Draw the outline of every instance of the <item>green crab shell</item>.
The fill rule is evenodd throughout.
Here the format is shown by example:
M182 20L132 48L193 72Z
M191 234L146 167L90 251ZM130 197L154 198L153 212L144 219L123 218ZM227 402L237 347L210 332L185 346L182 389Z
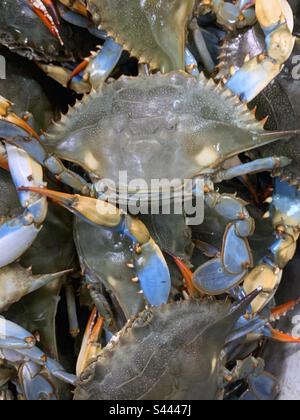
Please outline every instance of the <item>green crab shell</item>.
M149 64L152 69L159 69L163 72L168 72L174 70L185 70L185 64L184 56L186 35L186 26L189 18L192 16L195 0L169 0L165 1L149 0L87 0L87 6L96 24L100 24L101 28L106 30L114 39L141 62Z
M135 78L124 78L111 84L105 85L101 91L95 91L74 107L60 122L52 127L46 136L45 143L49 151L58 155L63 159L77 163L97 179L103 178L112 180L118 185L120 171L127 171L127 183L140 178L151 185L151 180L163 179L184 181L209 172L220 165L226 159L241 152L257 147L271 141L264 137L263 124L255 119L253 113L227 90L202 76L195 78L182 72L165 75L142 76Z
M230 305L213 301L191 301L170 304L157 308L148 309L129 321L113 342L112 340L82 375L75 393L75 400L144 400L151 399L158 400L199 399L212 400L218 398L220 390L220 381L222 374L220 355L227 337L231 332L236 321L245 309L232 310Z

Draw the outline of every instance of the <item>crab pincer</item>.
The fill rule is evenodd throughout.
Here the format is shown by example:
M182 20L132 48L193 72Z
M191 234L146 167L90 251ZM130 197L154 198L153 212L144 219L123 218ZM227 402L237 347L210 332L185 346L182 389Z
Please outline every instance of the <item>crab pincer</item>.
M158 306L168 301L171 285L169 270L161 251L150 235L147 228L140 220L125 213L113 205L102 200L76 195L72 195L49 190L44 188L26 187L20 187L19 191L30 191L47 197L51 199L56 203L64 207L87 222L95 226L104 227L130 239L132 243L132 251L135 271L142 287L143 293L150 304Z
M243 101L248 102L257 96L281 71L284 64L291 54L295 43L295 39L292 35L293 27L293 16L290 7L287 2L279 0L256 0L255 3L256 16L265 36L265 51L261 54L245 62L241 69L235 72L226 84L227 88L240 97Z
M64 43L61 37L59 30L57 26L59 23L59 19L54 5L51 0L28 0L28 2L34 12L41 20L46 26L49 30L59 41L63 47ZM50 13L48 10L49 7Z
M0 268L5 266L13 262L18 258L29 248L36 238L41 228L47 213L47 200L43 197L33 194L25 192L19 194L20 201L24 210L23 214L12 219L5 220L0 226L0 242L2 251L0 258ZM9 167L14 182L17 187L23 185L34 186L42 185L43 175L41 167L28 156L27 153L11 145L7 145L6 150L7 150Z

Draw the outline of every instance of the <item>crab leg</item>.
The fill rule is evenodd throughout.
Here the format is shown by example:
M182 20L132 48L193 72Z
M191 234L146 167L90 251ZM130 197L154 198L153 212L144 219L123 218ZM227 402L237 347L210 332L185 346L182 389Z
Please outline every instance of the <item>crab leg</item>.
M257 18L265 34L266 48L264 53L246 62L241 69L237 71L229 80L226 85L233 93L241 97L242 101L249 102L254 98L280 73L285 62L289 57L294 47L295 39L292 35L293 26L289 21L291 12L290 7L286 1L276 0L255 0Z
M48 357L37 347L35 338L26 330L14 323L4 318L0 318L0 353L1 357L13 363L17 361L23 362L28 360L48 370L51 375L70 384L74 384L76 379L75 375L68 374L58 362Z
M157 306L167 302L169 296L171 284L170 275L166 262L161 251L150 235L147 228L140 220L124 213L113 205L104 201L97 199L75 195L66 194L41 188L24 187L19 190L24 191L29 191L41 194L51 199L58 204L61 205L90 224L107 228L124 236L130 239L133 247L132 251L135 271L140 282L145 296L150 304Z
M38 135L30 133L26 127L22 127L14 121L8 121L7 117L2 119L0 126L0 137L5 138L7 143L13 144L18 147L26 151L35 161L44 166L55 175L58 180L68 185L75 190L89 195L91 193L89 184L81 177L73 172L67 169L59 159L52 155L49 155L43 145ZM25 185L25 182L21 183L18 185Z
M0 224L0 245L2 251L0 255L0 268L10 264L18 258L29 248L36 238L46 217L47 211L47 202L44 197L39 196L35 194L25 192L19 194L20 203L24 209L23 214ZM6 145L5 150L2 145L0 150L2 158L7 159L10 172L16 188L22 185L29 186L43 186L43 172L41 166L34 161L26 152L12 145ZM37 139L37 135L33 129L23 120L10 111L11 103L4 98L0 96L0 136L4 139L16 132Z
M29 4L34 12L42 21L52 34L53 35L57 38L63 47L64 43L62 39L59 31L56 24L55 19L58 20L58 16L57 15L53 4L51 0L27 0ZM51 11L54 15L54 19L52 16L48 11L46 5L51 8Z
M26 362L19 367L18 374L19 382L22 389L22 393L26 400L30 401L45 400L57 400L55 394L55 390L53 386L43 375L41 371L42 367L32 362Z
M193 34L194 41L201 59L201 61L205 68L209 73L213 72L215 68L215 64L208 49L204 38L200 28L196 19L195 19L190 23L190 28Z
M66 294L67 306L69 325L69 329L70 335L74 338L75 338L79 335L80 331L77 315L76 305L76 301L73 287L71 283L67 283L65 286Z
M208 206L213 208L222 216L230 220L225 232L221 256L217 256L198 268L195 272L193 278L194 284L201 292L216 295L227 292L243 282L243 288L246 294L250 293L261 285L264 291L252 302L252 309L254 313L259 312L273 297L280 283L282 275L282 269L293 256L296 250L296 242L300 231L281 229L275 224L277 238L269 250L269 254L248 274L248 269L253 266L252 256L247 239L253 233L255 225L246 208L246 203L236 197L217 193L207 186L206 190L205 199ZM262 159L218 172L212 177L215 182L219 182L239 176L264 170L274 170L280 166L289 164L289 159L282 157ZM277 216L279 225L282 212Z
M276 238L275 242L269 247L269 253L253 271L248 274L244 281L243 289L248 293L260 284L263 288L263 292L252 304L253 313L259 312L271 300L278 288L282 277L282 270L293 257L296 251L297 241L299 236L300 218L300 198L296 188L289 186L287 183L276 180L273 199L270 210L266 215L272 217L273 225L275 230Z
M290 164L291 160L285 157L270 157L268 158L260 159L244 164L234 167L224 171L218 171L214 177L214 182L217 183L228 180L245 175L249 175L261 172L269 171L273 171L279 167L284 167Z
M195 287L203 293L211 295L218 295L228 292L242 282L248 271L248 268L253 265L253 259L247 237L252 235L254 230L254 221L245 207L247 203L234 196L227 194L220 194L212 190L206 192L205 197L206 204L229 221L224 235L221 256L217 256L201 266L196 270L193 276L193 282Z
M15 350L31 349L36 345L36 340L34 336L24 329L16 324L9 321L4 318L0 317L0 348L4 349L8 349Z

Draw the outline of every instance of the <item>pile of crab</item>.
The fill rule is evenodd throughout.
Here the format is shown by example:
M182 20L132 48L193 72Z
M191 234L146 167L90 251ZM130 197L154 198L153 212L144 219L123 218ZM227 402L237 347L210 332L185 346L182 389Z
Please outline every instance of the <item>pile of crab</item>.
M270 340L300 345L300 338L280 331L275 322L298 304L298 295L286 303L278 301L277 292L284 282L284 268L295 256L300 229L300 151L299 142L300 91L294 73L294 57L300 50L297 34L297 1L283 0L27 0L9 0L0 3L0 53L5 69L0 89L0 399L53 400L74 398L78 400L127 399L187 400L191 399L274 400L280 392L280 380L267 371L263 355Z

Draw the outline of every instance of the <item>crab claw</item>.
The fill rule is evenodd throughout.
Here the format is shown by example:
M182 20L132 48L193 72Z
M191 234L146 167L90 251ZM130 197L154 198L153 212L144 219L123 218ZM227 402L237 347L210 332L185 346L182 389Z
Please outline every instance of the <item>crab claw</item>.
M300 302L300 298L294 300L292 300L286 303L271 309L271 311L270 322L280 319L280 317L293 310ZM299 344L300 342L300 338L298 337L294 337L290 335L273 328L269 326L268 336L277 341L287 343L292 343Z
M27 0L34 13L37 15L49 30L51 34L57 38L62 46L64 46L64 43L61 37L59 30L57 26L59 23L59 18L56 11L54 4L51 0ZM47 8L48 7L51 13L50 14Z
M13 104L2 96L0 96L0 111L1 129L0 134L2 138L13 136L23 136L24 132L31 137L36 139L40 139L38 135L32 127L28 124L27 124L25 120L19 117L14 113L9 110Z
M68 85L70 85L73 78L83 72L83 76L84 83L88 81L91 88L96 90L100 88L109 76L119 61L121 57L123 49L120 45L115 42L112 38L108 38L105 42L102 48L99 52L93 53L91 57L86 59L76 67L70 75Z
M193 273L182 260L168 252L168 254L172 257L174 261L184 278L188 291L191 296L196 296L199 294L196 288L194 287L192 279L193 279Z
M57 400L54 387L49 380L45 378L41 371L41 367L33 362L26 362L19 367L18 374L19 382L21 386L23 395L25 399L29 401L46 400Z
M0 245L1 249L0 258L0 268L12 263L22 255L32 244L40 231L47 214L47 200L43 197L26 192L19 194L20 203L24 209L23 214L12 219L5 220L0 226ZM14 183L17 188L21 185L35 186L43 184L43 175L42 168L27 155L27 153L11 145L7 145L6 149L8 157L9 167Z
M295 43L295 39L292 35L293 27L293 15L290 6L286 0L256 0L255 4L256 8L256 15L261 27L265 34L266 50L261 54L244 63L241 69L236 72L229 80L226 85L233 93L241 97L245 102L249 102L259 94L281 71L283 65L291 54Z
M41 0L45 7L51 12L52 16L55 20L57 25L61 24L60 23L60 18L57 11L55 3L54 4L53 0Z
M76 373L79 378L80 374L87 368L89 362L92 358L96 357L100 349L101 349L100 344L101 335L102 335L105 322L105 317L99 317L96 307L94 308L89 319L85 332L82 343L80 353L78 357L76 369Z
M282 332L276 329L270 328L270 337L274 340L284 343L287 343L300 344L300 338L294 337L288 334Z
M288 312L294 309L300 302L300 298L297 299L293 300L292 300L286 303L271 309L271 315L270 322L278 320L281 316L283 316Z
M72 195L43 188L35 187L24 187L19 187L19 191L29 191L35 193L37 193L49 198L57 204L62 206L87 222L97 226L100 225L109 228L117 227L120 223L122 218L122 212L114 206L101 200L97 200L89 197L85 197L77 194Z
M88 197L57 192L42 188L30 187L20 187L19 191L29 191L43 195L51 199L58 204L64 207L85 221L95 226L99 226L110 229L130 239L133 247L133 255L134 267L145 297L151 305L159 306L167 302L171 287L171 281L168 267L160 249L151 237L147 228L140 220L123 212L113 205L105 201Z
M257 314L252 317L246 317L242 316L238 321L233 332L230 337L229 342L235 341L246 337L250 340L258 340L262 338L270 338L280 342L291 343L300 343L300 338L294 337L277 330L272 327L270 323L271 322L278 320L289 311L293 310L296 305L300 303L300 298L292 300L284 304L277 307L273 308L269 311L269 316L267 317Z

